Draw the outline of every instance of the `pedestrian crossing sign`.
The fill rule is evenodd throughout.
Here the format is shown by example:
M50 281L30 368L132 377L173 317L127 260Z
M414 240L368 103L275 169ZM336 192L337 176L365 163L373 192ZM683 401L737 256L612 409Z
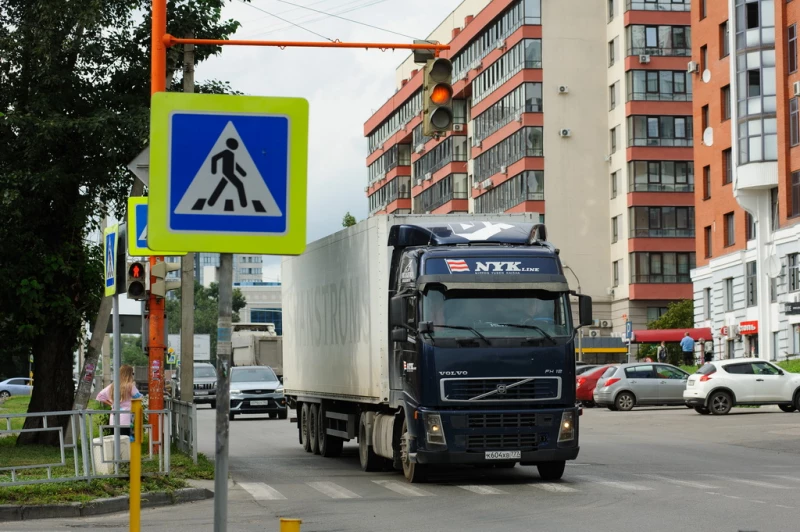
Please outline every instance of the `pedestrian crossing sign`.
M308 120L308 103L305 99L173 93L156 93L151 100L151 133L150 190L146 240L148 248L200 252L296 255L304 251L306 238L306 211Z
M127 233L128 245L128 255L135 257L162 256L181 256L186 255L186 252L171 251L151 250L147 245L148 197L128 197L128 229Z
M116 266L116 262L118 238L118 223L108 227L104 231L104 296L112 296L116 294L117 283Z

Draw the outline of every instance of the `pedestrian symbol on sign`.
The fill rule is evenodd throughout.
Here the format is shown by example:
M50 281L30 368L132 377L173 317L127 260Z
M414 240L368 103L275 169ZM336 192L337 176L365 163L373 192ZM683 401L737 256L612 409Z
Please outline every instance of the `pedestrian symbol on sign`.
M237 216L265 216L280 217L282 213L242 140L233 123L229 121L225 127L175 209L175 214L203 214Z

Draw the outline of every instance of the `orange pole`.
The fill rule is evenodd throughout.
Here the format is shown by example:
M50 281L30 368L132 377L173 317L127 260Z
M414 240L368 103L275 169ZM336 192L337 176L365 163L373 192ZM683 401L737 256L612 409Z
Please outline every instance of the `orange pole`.
M149 410L162 410L164 406L164 339L165 301L150 294L148 298L149 316L149 353L148 382ZM166 32L166 0L152 0L151 81L151 94L166 91L166 47L164 43L164 36ZM159 440L161 432L159 424L159 415L152 414L147 417L152 427L152 440ZM151 268L158 262L163 261L163 257L150 256L149 260ZM155 281L155 277L151 276L151 286ZM159 447L155 445L154 449L158 451Z
M209 45L218 46L229 45L242 46L295 47L332 48L358 48L387 50L388 49L432 50L436 51L449 50L451 46L440 44L417 44L395 43L363 43L355 42L351 43L338 41L328 42L281 41L243 40L227 40L184 38L178 38L166 33L163 39L163 43L167 48L177 44Z

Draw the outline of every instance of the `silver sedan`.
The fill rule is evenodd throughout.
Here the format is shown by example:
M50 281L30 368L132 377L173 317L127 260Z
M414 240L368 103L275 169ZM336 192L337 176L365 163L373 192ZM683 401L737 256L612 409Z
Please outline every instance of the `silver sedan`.
M630 411L634 406L651 406L656 405L679 406L685 406L683 395L689 374L678 368L669 364L653 363L629 363L610 368L606 371L598 382L593 395L595 403L599 406L605 406L612 410Z

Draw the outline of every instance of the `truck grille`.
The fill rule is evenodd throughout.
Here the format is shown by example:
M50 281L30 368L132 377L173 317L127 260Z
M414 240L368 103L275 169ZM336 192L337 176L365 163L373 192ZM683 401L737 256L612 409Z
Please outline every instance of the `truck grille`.
M194 385L194 389L197 390L207 390L215 388L215 384L213 383L195 383Z
M467 451L501 450L506 449L517 450L536 449L538 442L538 438L537 434L527 434L484 435L471 435L467 436Z
M549 414L524 413L518 414L496 413L488 414L467 414L467 428L514 428L537 427L550 427L553 423L553 416Z
M441 379L441 392L443 401L502 401L506 402L519 401L536 401L560 398L561 386L561 377L510 377L506 378L474 379Z

